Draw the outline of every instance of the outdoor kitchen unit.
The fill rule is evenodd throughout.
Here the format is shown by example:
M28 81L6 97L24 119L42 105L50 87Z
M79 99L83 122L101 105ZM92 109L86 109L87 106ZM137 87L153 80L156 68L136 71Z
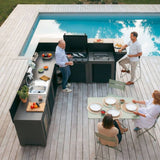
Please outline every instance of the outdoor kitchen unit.
M109 79L114 79L115 77L115 67L114 50L113 43L87 43L87 37L84 33L84 35L68 35L64 34L64 39L66 43L66 54L70 54L74 57L71 59L74 63L73 67L72 65L71 67L71 71L72 73L70 79L71 82L82 82L93 83L91 82L105 83L109 81Z
M89 68L91 72L89 72L89 82L91 82L104 83L109 81L109 79L114 79L115 77L115 65L114 52L113 43L90 43L88 44L89 58Z
M87 82L87 70L86 68L88 60L87 42L87 35L68 35L64 34L64 39L66 43L66 50L65 48L66 54L70 54L74 57L70 60L74 62L74 65L70 67L71 69L71 73L72 73L70 77L70 81L73 82Z
M121 59L126 53L126 50L123 50L123 52L118 52L118 48L114 47L113 40L113 39L105 41L101 43L96 42L95 44L92 39L87 39L87 34L75 35L64 34L64 36L63 37L66 43L66 50L65 48L66 54L71 54L73 58L70 60L74 62L74 66L70 66L71 70L71 75L69 80L70 82L74 82L93 83L91 82L100 83L106 83L111 79L115 79L116 69L116 65L117 61ZM53 51L54 53L57 43L57 41L50 43L39 43L36 52L47 51Z

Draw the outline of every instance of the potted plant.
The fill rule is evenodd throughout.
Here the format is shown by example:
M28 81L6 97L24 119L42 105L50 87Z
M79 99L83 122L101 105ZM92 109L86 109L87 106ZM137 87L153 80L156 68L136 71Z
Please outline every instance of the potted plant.
M22 102L25 103L27 102L28 94L29 88L25 85L23 86L22 86L20 90L19 89L18 94Z

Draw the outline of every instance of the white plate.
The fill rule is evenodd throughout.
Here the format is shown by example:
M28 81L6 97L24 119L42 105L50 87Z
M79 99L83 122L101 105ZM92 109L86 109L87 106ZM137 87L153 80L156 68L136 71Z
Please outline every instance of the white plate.
M109 109L107 113L113 115L111 116L116 117L120 115L120 111L113 109L110 110Z
M105 103L109 104L110 105L115 104L116 103L116 99L113 97L108 97L106 98L105 99Z
M100 104L91 104L90 107L91 110L94 111L100 111L102 107L101 106Z
M130 111L135 111L137 108L136 104L131 103L127 103L129 104L126 104L126 109Z

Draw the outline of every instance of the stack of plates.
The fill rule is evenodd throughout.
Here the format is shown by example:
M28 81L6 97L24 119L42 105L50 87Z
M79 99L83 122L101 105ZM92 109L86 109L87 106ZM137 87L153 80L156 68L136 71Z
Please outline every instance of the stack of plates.
M100 104L94 103L95 104L92 104L88 107L92 110L91 111L97 112L101 110L102 106Z
M112 97L107 97L104 99L104 103L107 105L112 105L116 103L116 98Z
M111 109L110 111L109 109L107 113L112 115L114 117L118 117L120 115L120 111L115 109Z
M136 104L131 103L127 103L129 104L126 104L126 109L129 111L136 111L137 109L137 108Z

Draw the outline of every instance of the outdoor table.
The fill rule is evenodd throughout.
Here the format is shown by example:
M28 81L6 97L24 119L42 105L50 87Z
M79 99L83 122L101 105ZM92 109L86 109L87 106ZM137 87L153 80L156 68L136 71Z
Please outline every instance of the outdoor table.
M98 103L102 105L102 107L103 105L102 110L105 110L107 113L107 110L112 109L117 109L115 105L113 105L105 106L103 103L104 98L107 98L105 97L88 97L88 107L90 104L97 103ZM138 119L140 117L138 116L133 113L124 111L121 107L119 110L121 111L121 115L116 119ZM95 113L88 111L88 118L102 118L105 116L100 113L102 112ZM126 103L132 102L133 98L129 97L122 97L110 95L106 97L112 97L116 98L116 100L124 99L125 100L125 104ZM115 119L117 118L113 118Z

